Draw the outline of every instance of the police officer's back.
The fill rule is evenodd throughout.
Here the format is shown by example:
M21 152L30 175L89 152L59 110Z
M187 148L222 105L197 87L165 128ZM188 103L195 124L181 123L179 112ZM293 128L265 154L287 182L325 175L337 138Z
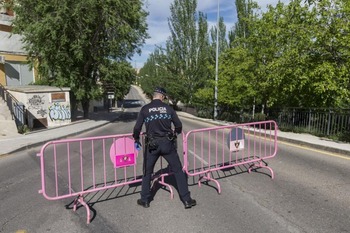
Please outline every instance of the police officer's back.
M175 111L172 107L162 102L166 97L166 91L162 88L156 88L153 95L153 100L148 104L142 107L134 127L133 135L135 142L139 144L139 139L143 124L145 124L146 130L146 143L144 159L144 175L142 179L141 199L136 202L140 205L147 208L151 200L150 184L155 164L161 155L165 158L174 174L177 184L180 197L186 209L196 205L196 201L191 198L186 177L182 170L182 166L178 156L174 141L176 134L180 134L182 130L182 124ZM172 123L174 126L174 131L172 128Z
M168 105L162 102L162 99L154 98L150 103L142 107L140 112L136 123L134 129L134 138L139 139L138 135L141 133L142 126L144 122L146 127L146 132L148 136L155 136L159 137L174 133L179 134L182 132L182 124L177 115L175 111ZM155 96L161 95L166 96L165 89L161 88L155 88ZM173 122L175 129L174 132L171 127Z

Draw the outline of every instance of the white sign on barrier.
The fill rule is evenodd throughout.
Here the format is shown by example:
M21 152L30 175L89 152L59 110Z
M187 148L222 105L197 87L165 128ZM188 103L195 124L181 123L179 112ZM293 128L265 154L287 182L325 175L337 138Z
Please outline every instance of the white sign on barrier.
M244 139L240 140L232 141L230 141L230 151L239 151L244 149Z
M244 135L244 131L240 128L232 128L229 134L228 135L228 139L227 139L230 151L239 151L244 149L244 139L245 139Z

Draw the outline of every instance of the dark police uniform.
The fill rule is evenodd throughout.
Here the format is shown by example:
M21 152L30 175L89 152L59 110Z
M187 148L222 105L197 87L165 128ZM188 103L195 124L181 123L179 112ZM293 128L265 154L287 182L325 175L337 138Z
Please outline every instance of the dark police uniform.
M155 164L159 157L160 156L164 156L175 176L179 194L184 203L192 200L188 188L187 178L182 170L182 166L176 148L173 137L174 133L178 134L182 133L182 124L174 109L164 103L159 99L154 99L148 104L143 106L138 116L137 121L134 127L133 134L135 141L139 141L140 134L143 124L145 124L146 130L146 142L144 168L144 175L142 179L141 201L148 204L151 196L150 187L151 180ZM174 123L174 132L171 127Z

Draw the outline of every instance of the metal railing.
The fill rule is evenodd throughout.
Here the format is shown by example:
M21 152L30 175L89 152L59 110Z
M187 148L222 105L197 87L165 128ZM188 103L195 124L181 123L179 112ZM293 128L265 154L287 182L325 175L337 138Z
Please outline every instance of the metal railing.
M350 109L321 109L315 108L311 109L297 108L287 108L282 110L270 110L267 117L276 121L281 129L291 130L295 131L295 130L321 136L328 136L345 134L350 132Z
M283 108L269 108L264 110L264 113L256 112L254 116L250 110L230 109L226 109L221 112L220 119L226 121L238 123L257 122L257 121L272 120L278 123L280 131L290 131L298 133L306 133L322 137L327 137L336 140L350 142L350 109L330 108L308 108L287 107Z
M18 101L12 94L7 91L5 87L1 84L0 85L0 92L1 96L6 103L10 111L12 116L16 123L17 127L18 128L20 128L22 126L27 125L27 111L24 104Z

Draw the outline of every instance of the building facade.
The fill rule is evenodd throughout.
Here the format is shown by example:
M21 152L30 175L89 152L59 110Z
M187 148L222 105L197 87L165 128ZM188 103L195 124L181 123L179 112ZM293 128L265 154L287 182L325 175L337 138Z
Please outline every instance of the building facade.
M22 36L17 34L12 34L12 22L15 16L13 11L9 10L4 7L0 7L0 73L0 83L4 86L20 86L27 85L35 81L35 73L34 69L31 69L27 61L27 54L23 47Z

